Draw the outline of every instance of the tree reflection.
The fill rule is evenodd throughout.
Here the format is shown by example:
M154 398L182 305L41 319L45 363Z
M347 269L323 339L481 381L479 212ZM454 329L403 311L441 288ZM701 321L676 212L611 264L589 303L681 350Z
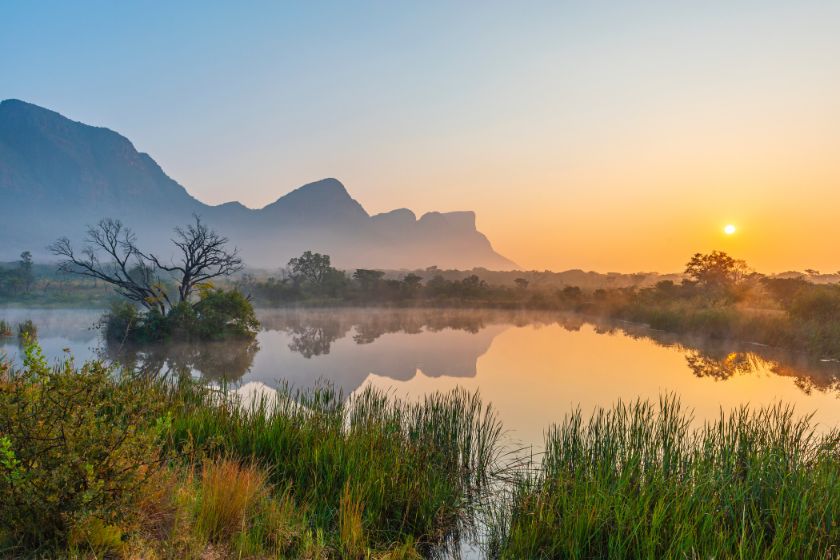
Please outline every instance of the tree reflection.
M487 326L489 318L500 315L493 312L477 312L473 310L445 309L343 309L341 310L310 310L304 311L290 310L282 312L265 313L260 319L264 329L288 332L292 339L289 348L307 358L329 354L332 343L351 335L356 344L370 344L386 334L394 333L417 334L424 331L438 332L447 329L459 330L475 334Z
M346 333L337 328L332 325L316 326L300 327L291 331L292 335L292 342L288 344L289 349L302 355L307 359L316 356L329 354L332 343L338 339L344 337Z
M686 364L696 377L707 377L719 380L726 380L737 374L748 374L754 372L763 364L769 363L752 353L736 352L731 352L720 358L713 357L696 350L688 350L685 355Z
M106 357L128 370L147 377L165 376L170 377L181 377L190 376L195 373L208 380L215 380L237 381L250 370L259 347L258 341L238 340L236 341L167 344L148 346L141 348L124 346L106 345L105 350Z

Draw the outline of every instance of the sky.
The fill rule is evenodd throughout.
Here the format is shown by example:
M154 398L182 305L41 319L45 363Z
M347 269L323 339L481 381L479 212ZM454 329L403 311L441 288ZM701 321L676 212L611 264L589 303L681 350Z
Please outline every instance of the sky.
M416 212L475 210L478 225L498 251L528 269L623 271L680 271L692 253L721 249L766 272L811 268L830 273L840 269L840 60L840 1L738 1L367 2L64 2L5 0L0 4L0 98L19 98L57 111L72 119L120 131L200 200L213 204L234 200L259 208L303 183L336 176L371 214L406 207ZM726 224L736 225L736 234L723 234Z

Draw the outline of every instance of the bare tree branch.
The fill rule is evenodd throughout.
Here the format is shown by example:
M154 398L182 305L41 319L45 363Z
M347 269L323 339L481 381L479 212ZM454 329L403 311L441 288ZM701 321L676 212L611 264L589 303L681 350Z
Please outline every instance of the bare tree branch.
M242 270L243 264L236 248L229 252L226 248L229 240L210 229L203 223L198 215L194 215L194 223L184 227L175 228L176 237L172 241L181 253L178 261L165 265L154 255L144 256L162 270L179 273L181 277L179 285L179 301L188 301L196 286L217 277L228 276Z
M178 291L177 302L187 302L197 286L214 278L230 275L241 270L243 265L236 249L229 251L225 248L230 240L209 229L196 214L193 224L175 230L176 235L172 242L179 250L180 256L170 264L165 264L155 254L146 254L137 248L135 234L118 220L105 219L88 229L85 244L80 254L76 253L69 239L63 237L48 247L54 255L64 258L58 267L62 271L98 279L112 285L119 294L149 309L153 309L165 314L173 307L173 300L167 291L161 278L161 272L166 276L175 276Z

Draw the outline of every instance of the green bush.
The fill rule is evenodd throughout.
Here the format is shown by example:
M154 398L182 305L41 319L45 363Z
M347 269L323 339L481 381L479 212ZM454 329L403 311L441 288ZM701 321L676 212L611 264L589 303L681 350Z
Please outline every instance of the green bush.
M238 290L227 290L215 289L202 291L200 299L194 306L196 321L196 330L199 338L206 340L215 340L231 338L253 338L259 330L259 324L250 301Z
M237 339L253 339L260 328L251 302L237 290L229 290L206 288L201 290L198 302L179 302L165 315L156 309L140 312L133 304L122 302L113 304L104 321L106 339L111 342L141 343L175 341L207 341Z
M106 340L117 341L123 341L129 338L132 334L132 330L137 328L140 324L141 318L136 306L128 302L122 301L112 302L104 323Z
M29 319L18 325L18 337L22 340L34 340L37 336L37 326Z
M162 401L150 386L140 381L122 377L99 361L88 362L76 370L71 358L54 367L48 366L38 346L30 343L25 348L24 367L20 370L11 370L0 383L0 525L6 529L7 544L33 550L46 546L66 546L73 535L85 539L94 534L115 536L130 522L143 484L159 461L157 434Z

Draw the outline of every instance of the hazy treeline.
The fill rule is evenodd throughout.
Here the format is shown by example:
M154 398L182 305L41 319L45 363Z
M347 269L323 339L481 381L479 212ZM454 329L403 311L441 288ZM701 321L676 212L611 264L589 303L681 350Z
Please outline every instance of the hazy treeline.
M835 277L814 271L768 276L752 271L746 264L720 252L693 256L682 274L666 276L581 273L584 285L564 284L559 280L573 273L446 271L435 268L409 272L358 269L346 272L332 266L330 256L307 251L273 275L248 271L218 280L216 287L240 290L256 307L325 306L472 307L477 308L565 310L643 323L657 329L679 333L696 333L715 338L731 338L799 350L822 356L840 357L840 283L829 281ZM49 267L22 260L2 268L4 274L15 277L13 296L0 291L0 303L65 304L107 305L115 296L104 284L85 279L69 281Z
M359 269L349 274L332 267L328 256L309 252L291 261L286 275L260 280L248 274L237 280L240 289L261 306L306 305L378 305L456 307L484 307L512 309L566 310L645 323L656 329L681 333L698 333L714 338L731 338L790 348L820 355L840 356L840 283L815 283L816 270L801 275L765 276L750 269L747 264L721 252L693 255L679 280L663 279L652 285L590 288L568 285L562 287L533 284L525 275L515 277L511 284L492 284L477 274L465 274L448 278L433 268L430 278L410 271L401 277L390 277L383 271Z

